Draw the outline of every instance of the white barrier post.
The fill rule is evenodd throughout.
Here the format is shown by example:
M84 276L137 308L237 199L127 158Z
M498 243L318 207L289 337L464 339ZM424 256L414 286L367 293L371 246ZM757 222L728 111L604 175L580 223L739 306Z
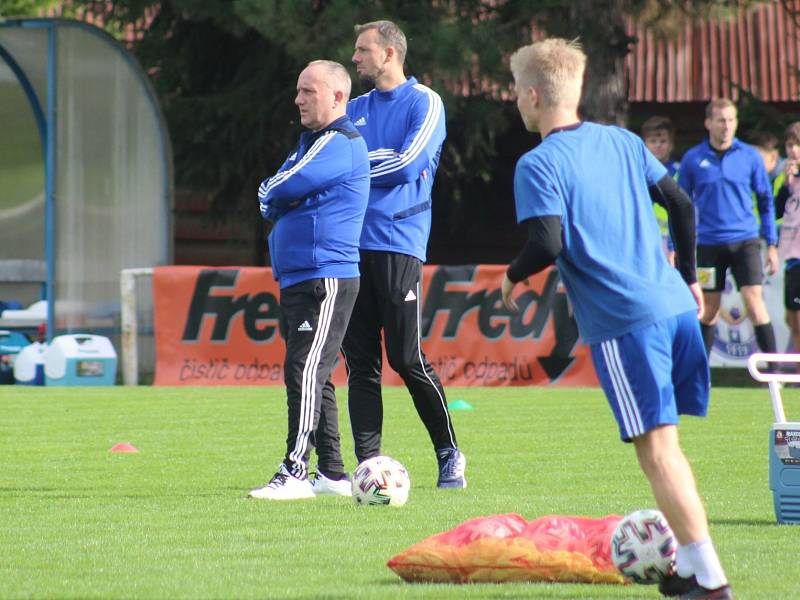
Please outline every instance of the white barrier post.
M136 296L136 276L152 275L153 268L139 268L137 269L123 269L120 274L121 312L121 328L122 380L124 385L138 385L138 330Z

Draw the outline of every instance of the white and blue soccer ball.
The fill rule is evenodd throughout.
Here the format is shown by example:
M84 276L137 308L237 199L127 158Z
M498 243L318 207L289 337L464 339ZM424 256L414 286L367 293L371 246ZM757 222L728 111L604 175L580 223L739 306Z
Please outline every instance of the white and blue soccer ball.
M657 584L669 574L675 559L677 542L671 529L664 516L660 511L652 509L642 509L627 515L620 521L612 535L611 542L611 557L614 564L624 577L636 583L645 584Z
M366 460L359 464L352 475L352 495L355 502L360 505L381 505L398 507L404 505L407 501L410 489L410 477L404 466L396 460L387 456L377 456Z

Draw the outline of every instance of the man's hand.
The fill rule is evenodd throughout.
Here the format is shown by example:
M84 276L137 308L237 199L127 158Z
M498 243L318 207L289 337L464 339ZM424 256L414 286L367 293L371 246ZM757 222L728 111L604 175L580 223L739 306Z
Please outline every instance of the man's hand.
M270 221L274 221L274 214L271 207L269 200L264 199L259 201L259 206L261 215L264 220Z
M767 250L767 254L765 267L768 275L772 275L776 272L778 267L778 263L777 248L774 246L768 246Z
M698 307L697 314L699 320L702 317L704 312L704 299L703 292L698 281L689 285L689 289L693 296Z
M784 172L786 176L786 183L791 185L798 174L798 161L790 159L787 159L784 163Z
M504 273L501 289L502 299L504 306L512 312L517 313L519 309L517 303L511 296L513 290L517 284L514 283L509 280L507 274ZM521 282L528 286L528 281L527 279Z

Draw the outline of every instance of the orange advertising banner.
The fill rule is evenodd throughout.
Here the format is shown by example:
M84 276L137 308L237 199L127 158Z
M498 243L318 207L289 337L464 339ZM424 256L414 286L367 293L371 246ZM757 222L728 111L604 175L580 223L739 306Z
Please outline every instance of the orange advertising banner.
M423 349L444 385L483 386L524 385L534 384L568 386L597 385L588 347L579 342L578 331L557 271L551 268L531 278L529 286L519 285L516 290L519 313L510 313L502 304L500 288L505 267L501 265L424 266L424 296L421 309L421 332ZM156 347L155 385L283 385L282 369L285 347L280 328L280 292L269 268L176 266L155 268L153 280ZM384 357L383 384L403 385ZM336 385L346 384L346 375L341 360L333 374Z

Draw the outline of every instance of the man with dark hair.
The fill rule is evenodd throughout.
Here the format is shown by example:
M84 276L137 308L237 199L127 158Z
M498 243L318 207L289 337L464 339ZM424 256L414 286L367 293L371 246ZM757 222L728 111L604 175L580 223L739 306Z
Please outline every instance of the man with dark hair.
M771 187L763 161L755 149L735 138L738 122L736 106L728 99L716 99L707 104L705 126L709 133L708 138L686 152L682 160L678 182L694 202L697 214L697 255L698 267L705 277L703 283L705 310L700 320L707 352L711 351L727 273L730 268L755 330L756 341L762 352L775 353L776 349L774 332L763 297L763 269L759 231L767 245L766 272L771 275L777 268L777 235L775 223L775 209ZM761 219L760 227L753 210L753 196L755 192Z
M675 177L681 164L672 158L672 153L674 149L674 143L675 131L673 123L668 117L660 116L654 116L647 119L643 124L641 128L641 134L646 146L661 163L665 166L670 177Z
M675 179L680 166L679 162L672 159L672 152L674 148L674 142L675 130L672 122L668 117L654 116L647 119L641 127L641 135L647 148L666 168L669 176ZM675 253L668 226L668 216L666 210L659 203L654 203L653 207L657 218L664 242L665 252L670 263L674 265Z
M370 196L360 241L361 287L343 344L349 384L349 406L356 456L359 462L380 454L383 413L381 389L382 354L381 339L382 333L389 365L402 377L433 444L439 468L438 488L462 488L466 486L464 475L466 460L458 448L442 384L422 350L420 336L420 304L422 297L422 272L431 225L431 192L443 142L446 136L443 104L439 95L412 77L406 78L403 67L408 44L401 29L392 21L376 21L354 27L357 37L353 58L359 78L374 89L348 103L348 115L366 140L370 161Z
M358 243L369 192L369 165L366 144L345 113L352 85L347 71L340 63L318 60L310 63L299 75L295 102L299 110L301 124L308 129L277 173L260 184L258 195L262 217L275 224L269 236L269 250L273 273L280 286L281 327L286 341L284 376L287 393L288 419L287 452L278 470L265 486L250 491L250 497L269 500L289 500L313 497L318 494L350 495L350 483L345 473L339 446L338 415L332 387L327 385L359 290ZM314 483L308 478L308 461L311 450L316 444L320 461Z
M762 132L755 135L753 139L753 145L761 156L763 160L772 188L773 195L776 196L785 179L784 170L785 159L782 158L780 154L778 137L774 134L769 132Z

